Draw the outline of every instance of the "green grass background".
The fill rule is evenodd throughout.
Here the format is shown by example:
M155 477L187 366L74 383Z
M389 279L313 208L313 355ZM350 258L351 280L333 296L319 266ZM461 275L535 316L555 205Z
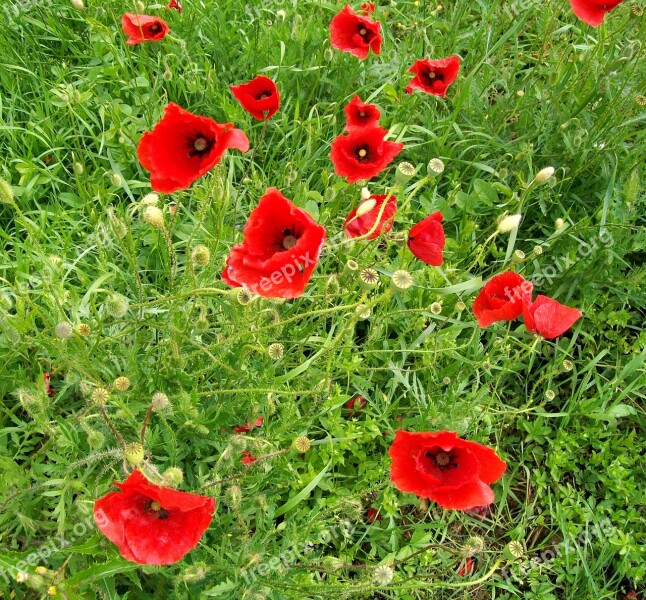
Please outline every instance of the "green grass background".
M382 54L362 62L329 48L328 23L343 3L293 0L289 2L185 1L183 15L151 3L145 12L164 16L173 31L163 42L127 48L119 19L132 3L94 1L81 13L65 1L5 1L0 8L0 176L12 184L16 205L0 204L0 397L2 401L0 440L0 567L8 570L63 534L69 542L29 566L27 583L0 581L4 597L42 597L50 585L68 598L538 598L615 599L644 583L644 509L645 207L641 177L644 160L644 22L639 2L626 1L596 30L576 20L566 0L510 2L383 2L376 12L385 33ZM403 207L387 240L344 245L326 251L303 298L283 303L258 299L242 306L219 278L228 251L265 188L273 185L326 226L331 245L339 241L344 218L359 201L359 189L333 175L328 144L343 130L343 108L355 92L380 106L383 125L406 146L399 158L417 165L417 174L397 192ZM197 550L171 568L137 567L120 558L115 548L88 524L94 500L124 478L119 444L88 397L94 387L110 385L119 374L131 379L128 393L113 393L106 409L125 439L135 442L153 392L163 390L172 401L172 412L153 416L144 441L152 469L182 468L187 492L218 479L228 480L207 490L217 498L217 514ZM496 448L510 466L484 519L429 506L389 485L387 449L397 427L418 431L449 429ZM150 181L136 160L137 139L159 119L168 101L245 130L254 149L245 155L234 151L189 190L163 198L167 234L152 229L139 216ZM469 308L482 281L508 268L542 279L534 290L584 311L571 333L552 342L535 339L519 321L479 330ZM414 60L460 54L463 69L445 100L403 92ZM234 101L228 87L262 73L276 79L283 105L264 130ZM413 223L441 209L448 241L441 270L414 260L400 239ZM315 442L304 457L293 451L259 463L242 476L241 451L259 455L286 449L299 434ZM354 276L335 280L349 258L380 271L382 286L367 294ZM242 572L307 543L314 549L248 583ZM465 545L475 535L485 542L472 577L457 576ZM523 219L517 234L493 236L498 216L517 211L522 200ZM60 341L53 331L61 321L90 324L92 334ZM389 294L390 273L401 268L411 271L416 284L406 293ZM195 244L206 244L213 256L207 268L195 269L188 258ZM116 293L130 300L127 314L113 318L106 303ZM360 416L350 417L342 405L358 392L368 399ZM374 581L374 566L393 565L396 579L386 587ZM526 190L537 171L551 164L557 173L547 184ZM419 186L433 157L444 160L445 173ZM394 184L394 165L369 185L380 194ZM263 415L263 428L232 437L231 428ZM523 558L508 561L502 550L513 540L522 543ZM349 536L320 536L346 519L353 526ZM284 344L284 357L274 361L266 350L272 342ZM52 372L53 399L43 394L42 373ZM369 506L379 509L383 519L371 525L365 516ZM358 305L371 305L370 319L358 318ZM600 527L608 534L572 540ZM554 560L539 558L554 547L562 550Z

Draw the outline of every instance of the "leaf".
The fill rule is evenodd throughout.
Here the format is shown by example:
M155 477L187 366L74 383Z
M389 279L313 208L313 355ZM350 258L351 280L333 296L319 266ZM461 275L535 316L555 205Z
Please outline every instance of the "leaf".
M291 498L282 506L277 509L274 514L274 517L281 516L293 508L308 497L312 490L317 486L332 464L332 459L327 464L312 480L312 481L295 496Z
M92 582L117 575L129 571L138 569L140 565L126 561L123 559L115 559L103 564L98 564L77 573L65 581L67 585L77 587L82 587L87 585Z
M215 586L201 593L201 595L211 597L219 597L227 593L227 597L231 597L230 592L237 588L237 584L227 579L226 581Z

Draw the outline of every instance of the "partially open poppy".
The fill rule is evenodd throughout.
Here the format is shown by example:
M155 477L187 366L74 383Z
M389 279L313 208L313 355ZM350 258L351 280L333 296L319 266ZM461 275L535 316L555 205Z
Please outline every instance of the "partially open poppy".
M275 82L271 79L265 76L259 75L248 83L230 86L230 90L245 110L259 120L268 120L276 113L280 106L280 96Z
M404 143L391 142L384 139L388 131L376 125L358 128L353 128L345 135L340 135L332 142L330 157L334 165L336 175L346 177L349 183L353 183L359 180L367 180L381 173L403 149Z
M246 450L242 452L243 458L242 457L241 461L243 464L248 465L254 463L257 459L250 451Z
M604 18L607 13L615 9L624 0L570 0L571 7L576 16L584 22L589 25L596 27L602 23Z
M360 127L369 126L377 123L381 115L379 110L376 105L362 102L359 96L355 94L350 102L345 106L344 111L346 118L346 130L356 127Z
M237 426L233 428L234 433L248 433L251 429L256 428L262 427L264 421L264 417L258 417L253 424L248 419L246 424L241 426Z
M332 47L341 51L349 53L362 60L366 58L371 48L376 55L380 54L382 41L380 30L380 23L366 16L359 15L352 10L350 6L346 5L332 20L330 24L330 37Z
M458 56L452 56L447 58L435 60L424 59L416 61L415 64L407 71L415 74L415 76L407 86L405 90L407 94L412 94L413 90L419 90L434 95L445 98L448 87L456 80L460 67L460 60Z
M486 283L474 301L472 309L480 327L484 328L500 320L512 320L520 316L523 311L523 301L530 297L534 285L515 272L509 271L495 276Z
M365 15L369 15L375 12L375 4L372 2L366 2L361 5L360 10L360 14Z
M381 235L389 232L392 228L397 206L397 201L395 196L389 195L372 195L351 211L345 221L343 227L348 238L353 238L362 236L366 236L365 239L375 239Z
M440 266L443 261L443 251L446 241L443 227L441 223L443 219L442 213L438 211L432 214L421 221L411 228L408 235L408 246L411 251L417 258L430 265L435 266Z
M114 483L121 491L112 492L96 501L94 507L94 518L98 527L108 539L117 545L122 556L128 560L141 564L164 565L176 563L195 547L210 524L215 510L215 502L213 498L162 487L148 482L140 471L135 470L124 483Z
M308 213L296 206L275 188L269 188L249 217L244 229L244 241L232 248L222 275L223 281L232 286L243 286L255 294L270 298L296 298L302 294L314 271L326 236L325 228L317 224Z
M170 30L165 21L158 17L145 15L138 15L130 13L125 13L122 17L122 28L124 32L128 37L126 44L132 46L145 42L152 41L160 41L167 35Z
M407 432L401 430L396 432L394 441L389 451L391 459L391 481L400 491L431 499L445 509L466 510L472 507L491 504L494 500L493 490L487 485L499 480L506 468L506 463L499 458L493 449L475 442L464 440L458 437L456 433L447 431L433 432Z
M139 143L137 153L142 166L151 172L151 186L156 192L169 193L189 187L194 181L205 174L218 163L227 149L232 148L245 152L249 149L249 141L246 135L230 123L220 124L209 118L192 114L174 103L169 103L164 112L164 116L155 126L152 131L144 133Z
M526 328L532 333L536 333L547 339L552 339L566 332L582 315L580 310L563 305L551 298L539 294L533 303L530 296L524 299L522 312Z
M178 0L170 0L168 7L168 9L173 9L177 10L180 14L184 11L183 10L182 6Z

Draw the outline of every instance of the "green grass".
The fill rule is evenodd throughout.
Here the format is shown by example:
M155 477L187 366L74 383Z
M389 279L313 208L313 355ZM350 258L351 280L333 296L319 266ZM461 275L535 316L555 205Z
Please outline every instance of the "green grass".
M392 2L376 11L384 31L384 52L363 62L329 48L328 23L342 3L185 0L183 14L148 5L171 25L171 37L157 44L126 48L119 20L132 3L94 1L81 13L62 0L4 3L23 8L17 13L0 9L0 177L12 184L16 205L0 204L0 399L0 566L7 571L48 543L53 551L27 567L28 582L0 581L3 597L37 598L55 583L61 598L463 598L610 599L642 587L645 574L643 502L646 209L642 185L645 113L637 98L646 93L643 44L645 24L626 1L596 30L575 19L567 2L447 2L441 11L422 2ZM112 393L106 410L126 441L136 441L153 392L169 395L173 411L152 417L145 438L149 469L182 468L186 492L223 479L205 491L217 499L216 517L197 549L176 565L160 568L128 564L90 522L93 502L124 477L120 444L88 397L96 386L108 387L122 374L133 382L127 393ZM243 306L221 281L220 272L246 218L268 186L277 187L327 228L329 245L303 297L286 303L256 299ZM397 192L401 204L392 233L384 240L336 246L344 219L360 193L333 173L328 144L343 130L343 108L355 92L380 106L383 124L406 146L399 158L415 164L419 172ZM439 509L391 486L387 451L396 427L416 431L447 429L497 448L509 470L495 486L496 501L483 519ZM141 220L141 200L151 187L136 157L137 140L158 121L168 100L221 122L233 122L249 135L253 152L228 152L221 164L186 191L164 198L167 237ZM483 280L510 268L541 281L534 290L584 311L571 333L549 342L534 337L518 321L480 330L469 308ZM403 91L416 58L461 55L462 71L445 100ZM437 209L442 211L448 240L444 265L438 270L413 259L401 239L410 226ZM265 129L242 110L227 88L261 73L276 79L283 105ZM366 294L352 276L335 280L349 258L381 272L382 287ZM306 454L281 453L242 472L241 451L262 455L287 449L300 434L314 443ZM461 553L471 536L484 540L473 576L458 577ZM523 220L516 236L493 235L498 217L522 206ZM314 544L294 560L252 579L245 570ZM392 271L409 269L416 284L406 293L389 293ZM56 338L54 327L62 321L91 326L89 337ZM211 249L210 265L195 269L188 257L197 243ZM358 392L369 401L359 417L349 418L342 405ZM377 585L372 574L378 564L392 564L396 574L392 585ZM433 156L446 163L444 174L418 186ZM394 164L369 186L382 194L394 184ZM527 189L536 172L551 164L557 172L547 184ZM263 428L235 437L231 428L263 415ZM123 316L110 316L108 302L115 293L129 299ZM520 541L524 556L512 561L502 552L511 541ZM272 343L284 344L284 357L274 361L266 351ZM346 520L350 531L344 535L320 536ZM51 373L55 397L44 395L43 372ZM382 521L367 522L368 507L380 509ZM368 303L373 314L361 320L355 308Z

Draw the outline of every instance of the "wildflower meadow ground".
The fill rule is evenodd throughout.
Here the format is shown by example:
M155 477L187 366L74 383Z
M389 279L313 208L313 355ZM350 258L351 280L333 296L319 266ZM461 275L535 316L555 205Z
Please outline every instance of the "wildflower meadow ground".
M646 589L644 464L646 332L646 202L644 194L646 95L643 0L381 0L371 3L312 0L109 0L1 0L0 22L0 598L127 599L303 599L336 598L597 600L642 598Z

